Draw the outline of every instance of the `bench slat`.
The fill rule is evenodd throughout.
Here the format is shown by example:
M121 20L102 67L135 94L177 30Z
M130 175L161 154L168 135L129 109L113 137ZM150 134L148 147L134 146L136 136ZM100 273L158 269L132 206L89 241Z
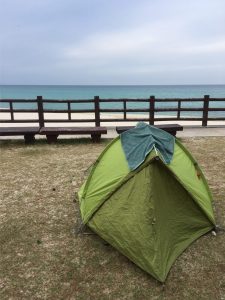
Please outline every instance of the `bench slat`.
M100 142L101 136L101 134L107 134L107 128L105 127L42 127L39 132L39 134L44 135L46 135L47 141L49 143L56 143L58 135L73 135L71 134L79 135L79 134L83 135L87 134L92 136L91 137L93 142Z
M39 131L39 127L1 127L0 130L0 136L8 136L13 135L11 136L18 135L33 134L37 134Z
M107 134L107 128L105 127L42 127L39 133L42 135L59 134L57 135L64 134L69 134L67 135L74 134Z
M183 131L183 126L182 126L178 124L162 124L158 125L153 125L158 128L166 131L174 135L176 135L176 132L179 131ZM120 126L116 127L116 130L118 134L119 134L130 129L134 128L136 126Z

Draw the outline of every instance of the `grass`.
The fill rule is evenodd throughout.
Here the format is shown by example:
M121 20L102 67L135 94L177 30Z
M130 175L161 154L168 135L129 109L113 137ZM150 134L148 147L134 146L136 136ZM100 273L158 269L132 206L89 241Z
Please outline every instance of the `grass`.
M31 146L25 146L22 141L1 141L0 164L1 168L0 187L0 299L134 299L210 299L225 299L225 232L219 232L216 237L208 234L199 239L188 248L175 262L164 285L159 283L95 235L76 235L79 222L79 208L75 194L86 177L87 169L95 160L104 148L108 141L97 144L91 144L88 139L77 142L62 141L56 145L48 145L41 141ZM184 144L188 147L199 162L207 178L214 197L214 205L217 223L225 228L225 138L210 138L187 138L183 139Z

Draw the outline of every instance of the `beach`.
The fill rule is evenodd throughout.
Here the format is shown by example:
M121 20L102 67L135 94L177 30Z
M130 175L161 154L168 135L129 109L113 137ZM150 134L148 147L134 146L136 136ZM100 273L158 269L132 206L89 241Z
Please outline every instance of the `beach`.
M225 17L225 1L128 1L98 1L1 1L0 92L0 159L1 163L0 190L0 300L52 299L79 300L190 300L225 300L225 97Z

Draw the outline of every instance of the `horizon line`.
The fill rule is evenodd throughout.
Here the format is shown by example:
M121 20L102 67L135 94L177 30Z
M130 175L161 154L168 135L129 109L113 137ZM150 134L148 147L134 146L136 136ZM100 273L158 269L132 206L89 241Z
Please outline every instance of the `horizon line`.
M221 85L219 86L225 85L225 83L214 83L206 84L208 83L198 84L194 83L196 84L186 83L188 84L0 84L0 86L202 86L217 85Z

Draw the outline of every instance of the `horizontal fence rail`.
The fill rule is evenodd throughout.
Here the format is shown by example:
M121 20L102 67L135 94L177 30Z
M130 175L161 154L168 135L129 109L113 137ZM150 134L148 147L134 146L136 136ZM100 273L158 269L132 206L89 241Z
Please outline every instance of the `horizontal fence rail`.
M0 113L8 113L11 117L7 119L0 117L0 123L38 123L41 128L47 123L87 123L94 122L96 127L105 122L128 122L145 121L152 125L158 121L201 121L203 126L207 126L208 121L225 121L225 98L211 98L208 94L202 98L167 98L161 99L154 96L143 99L101 99L96 95L93 99L81 100L65 100L43 99L42 96L37 96L37 99L0 99ZM213 117L208 114L211 112L219 112L224 114ZM83 114L84 118L81 119L72 117L72 114ZM22 119L14 118L18 112L24 114ZM32 114L36 114L36 117L30 118L24 118L25 114ZM67 115L66 119L55 117L63 113ZM46 118L46 114L55 114L54 119L50 118ZM117 115L112 117L107 116L104 117L106 113L111 115L113 113ZM85 117L86 113L92 114L92 118ZM88 108L82 108L83 104ZM182 116L182 113L186 113L186 116ZM73 107L79 105L78 109ZM167 115L171 113L176 115ZM160 112L161 116L158 115Z

